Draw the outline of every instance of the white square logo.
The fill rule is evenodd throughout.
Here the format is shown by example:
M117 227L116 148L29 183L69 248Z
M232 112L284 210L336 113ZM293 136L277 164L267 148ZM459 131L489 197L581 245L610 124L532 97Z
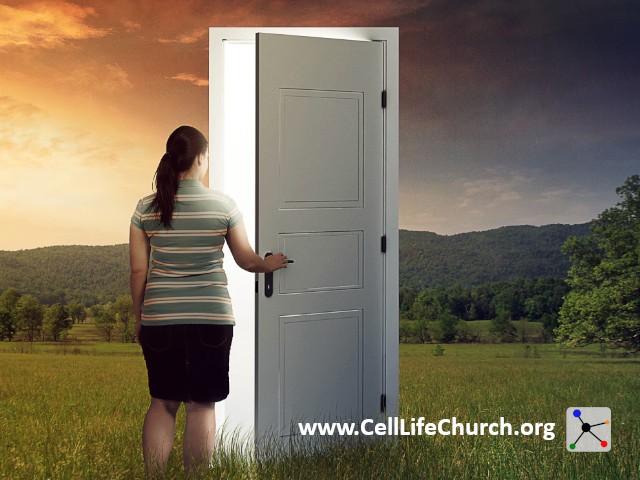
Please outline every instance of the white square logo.
M569 452L607 452L611 450L611 410L607 407L569 407L566 412L566 447Z

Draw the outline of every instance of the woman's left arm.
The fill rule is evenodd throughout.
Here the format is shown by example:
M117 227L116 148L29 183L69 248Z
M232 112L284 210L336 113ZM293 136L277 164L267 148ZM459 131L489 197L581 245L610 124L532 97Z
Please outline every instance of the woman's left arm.
M136 341L139 343L139 336L142 306L147 278L150 248L149 241L144 231L131 225L130 228L129 249L130 253L130 267L131 271L130 278L130 287L135 317L136 321L135 332Z

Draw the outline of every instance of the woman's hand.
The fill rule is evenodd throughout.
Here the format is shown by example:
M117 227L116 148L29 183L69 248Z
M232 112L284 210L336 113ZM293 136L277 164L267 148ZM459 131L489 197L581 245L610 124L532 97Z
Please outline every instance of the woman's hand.
M276 253L265 258L264 262L267 268L268 269L266 273L269 273L282 268L287 268L288 261L286 256L282 253Z

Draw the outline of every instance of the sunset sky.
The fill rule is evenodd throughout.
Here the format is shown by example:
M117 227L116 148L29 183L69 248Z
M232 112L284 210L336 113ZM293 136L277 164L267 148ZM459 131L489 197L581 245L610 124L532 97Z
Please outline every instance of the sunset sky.
M190 124L208 134L208 26L396 26L400 28L400 227L449 234L516 224L582 223L618 201L614 190L630 175L640 173L640 4L637 0L619 1L585 0L546 1L450 0L359 0L144 1L116 0L108 2L53 1L39 2L2 1L0 5L0 251L64 244L102 245L127 242L129 220L138 198L151 192L151 181L168 135L177 125Z

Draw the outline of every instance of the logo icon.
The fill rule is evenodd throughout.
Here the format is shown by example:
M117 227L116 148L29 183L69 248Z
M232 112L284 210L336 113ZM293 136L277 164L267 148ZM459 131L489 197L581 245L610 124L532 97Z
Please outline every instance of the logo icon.
M571 452L607 452L611 450L611 410L607 407L569 407L566 412L566 442L567 450Z

